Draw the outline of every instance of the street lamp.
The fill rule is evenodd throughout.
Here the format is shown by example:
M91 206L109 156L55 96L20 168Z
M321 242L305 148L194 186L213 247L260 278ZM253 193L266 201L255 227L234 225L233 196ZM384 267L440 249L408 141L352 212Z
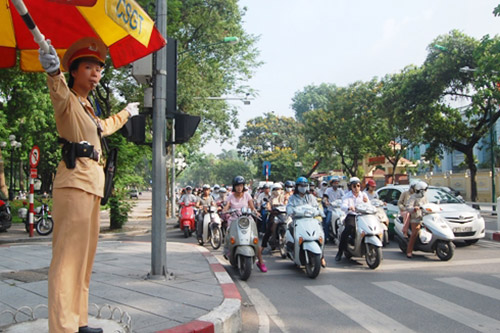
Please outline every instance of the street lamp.
M9 193L9 200L13 200L14 199L13 178L13 161L14 149L19 148L23 145L19 142L14 139L16 139L15 135L9 135L8 140L9 138L11 148L10 151L10 181L8 195ZM8 144L5 142L0 142L0 147L5 148Z

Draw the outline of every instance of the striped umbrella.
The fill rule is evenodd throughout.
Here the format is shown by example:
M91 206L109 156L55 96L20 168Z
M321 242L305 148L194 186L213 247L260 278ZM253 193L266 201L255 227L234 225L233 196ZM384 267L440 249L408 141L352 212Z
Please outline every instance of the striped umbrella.
M96 37L101 39L107 47L114 66L118 68L132 62L160 49L166 44L165 40L156 28L153 21L139 5L133 0L25 0L24 3L39 30L53 45L61 59L68 48L76 41L84 37ZM20 0L0 0L0 68L8 68L16 65L17 57L17 51L19 51L20 66L23 71L43 71L38 59L38 47L29 28L29 17L21 17L13 3ZM75 3L85 6L75 6Z

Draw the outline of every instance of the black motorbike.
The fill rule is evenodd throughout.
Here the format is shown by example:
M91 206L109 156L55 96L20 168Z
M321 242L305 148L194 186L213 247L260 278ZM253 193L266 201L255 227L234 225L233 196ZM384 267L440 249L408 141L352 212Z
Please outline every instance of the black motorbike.
M281 205L273 207L271 211L269 220L273 222L276 226L273 233L270 238L269 243L272 251L279 247L281 257L286 259L286 243L285 236L288 225L292 220L291 216L287 215L285 205Z
M11 227L12 222L12 217L10 207L8 202L6 198L3 198L3 196L0 196L0 232L4 232Z
M34 211L33 222L33 226L39 235L44 236L48 235L52 232L54 224L50 211L48 204L42 202L42 205L35 208ZM26 232L29 232L30 228L28 210L25 208L20 208L18 211L18 216L23 219L23 222L25 225Z

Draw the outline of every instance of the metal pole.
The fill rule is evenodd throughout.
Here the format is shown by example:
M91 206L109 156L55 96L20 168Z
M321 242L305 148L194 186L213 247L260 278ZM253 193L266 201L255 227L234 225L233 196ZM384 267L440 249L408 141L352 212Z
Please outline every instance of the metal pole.
M152 233L151 238L152 242L151 273L151 278L164 278L167 272L166 265L166 177L165 173L166 167L166 149L165 145L166 133L166 46L155 53L154 71L153 98L154 96L153 115L153 154L152 177L153 181L152 206ZM157 10L156 25L161 34L166 38L167 24L167 1L163 0L156 0L156 6Z
M11 146L10 166L10 177L9 196L9 200L13 200L14 198L13 179L13 160L14 148L15 147Z
M176 173L175 156L175 145L176 144L172 143L172 147L171 150L172 154L171 158L172 166L171 175L172 173L171 180L171 206L172 218L176 218L176 206L175 185L175 178ZM175 141L175 118L176 117L172 118L172 129L171 134L172 132L171 138L172 142L176 142Z
M496 198L495 177L495 170L494 151L494 147L495 143L494 138L494 133L493 126L494 124L492 120L492 111L490 107L490 147L491 171L491 176L492 176L491 180L492 192L492 203L496 203ZM495 205L492 206L493 210L494 212L495 210Z

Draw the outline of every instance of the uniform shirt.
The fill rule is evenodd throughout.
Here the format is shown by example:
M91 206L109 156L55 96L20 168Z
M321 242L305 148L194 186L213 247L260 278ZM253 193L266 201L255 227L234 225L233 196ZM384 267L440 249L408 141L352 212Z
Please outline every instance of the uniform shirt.
M100 140L95 122L100 123L103 130L102 136L107 136L112 134L122 127L127 121L129 117L128 111L124 110L104 120L102 120L95 116L93 108L88 100L77 96L71 91L67 85L64 75L61 72L59 75L51 76L49 74L47 81L55 114L55 120L57 129L59 136L69 141L78 143L82 141L88 141L99 154L99 161L95 161L90 158L76 158L76 166L72 169L67 169L65 162L61 160L58 165L53 188L76 188L100 197L104 195L104 172L103 167L105 163Z
M295 194L291 196L290 195L286 209L288 215L292 215L294 210L294 208L304 205L309 205L318 209L319 209L319 206L316 197L311 194L306 194L303 196L298 195L300 194Z
M192 194L183 194L179 200L179 204L182 203L186 204L187 205L192 202L197 203L199 198L195 195L191 193Z
M359 191L358 196L354 196L353 192L349 191L344 197L342 202L341 209L348 214L356 215L357 214L353 211L349 210L350 207L356 207L357 204L364 203L366 198L366 202L369 202L368 197L364 191Z

